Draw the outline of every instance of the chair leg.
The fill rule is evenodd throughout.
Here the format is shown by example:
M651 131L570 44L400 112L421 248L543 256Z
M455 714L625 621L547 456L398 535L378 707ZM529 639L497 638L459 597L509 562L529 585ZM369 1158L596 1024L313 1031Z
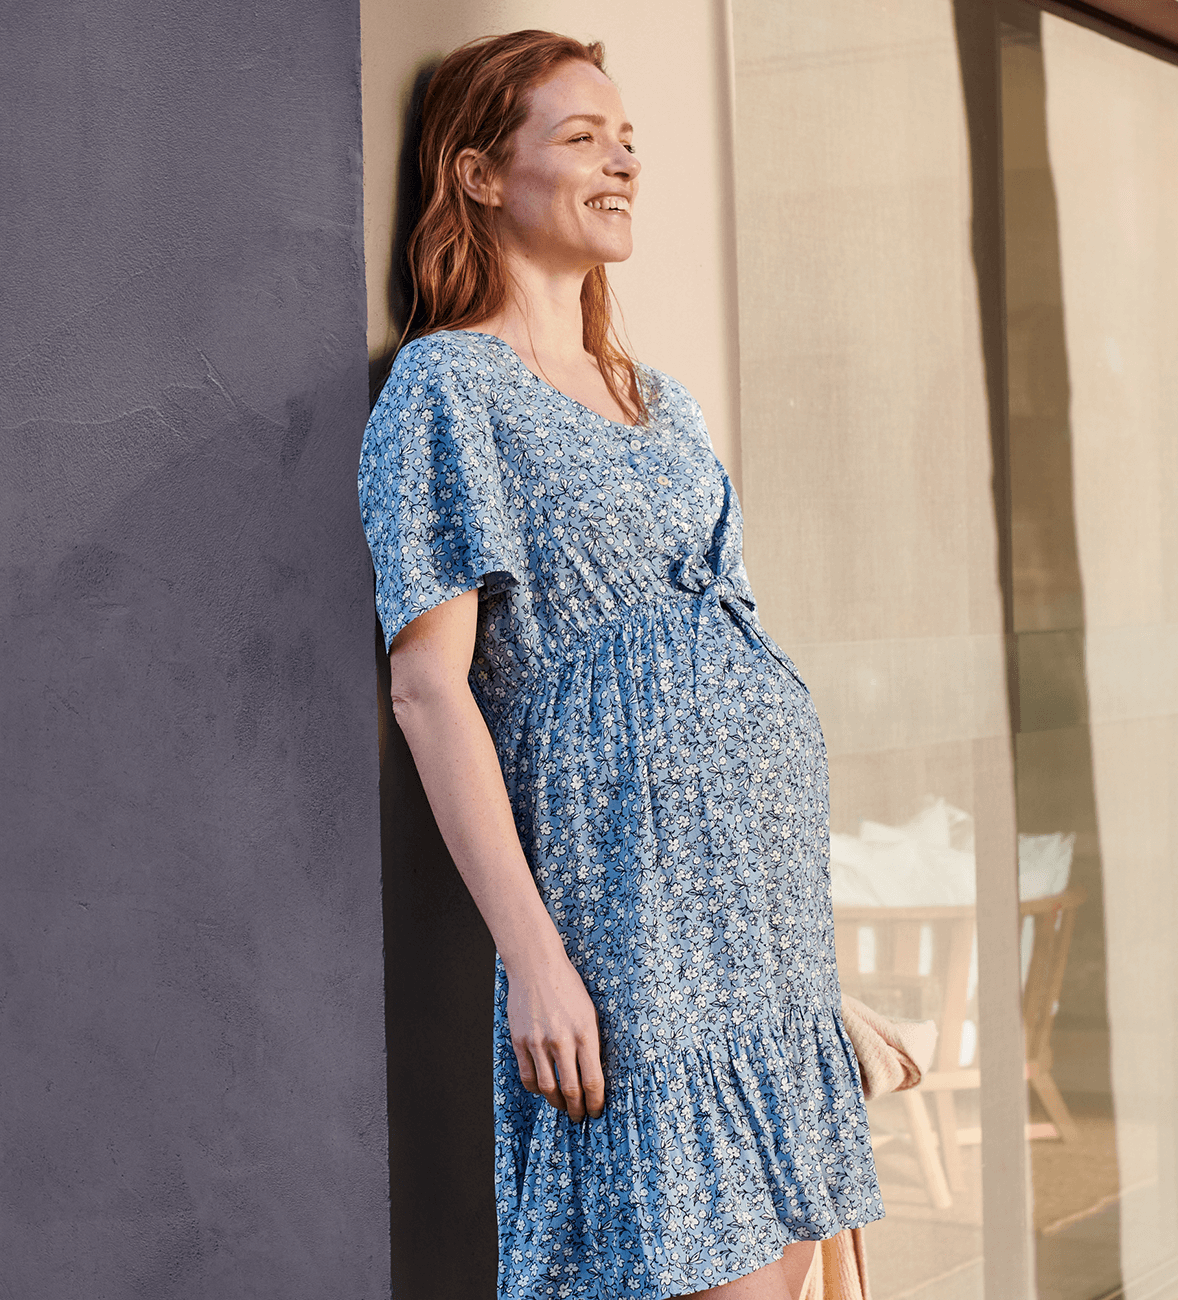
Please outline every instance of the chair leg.
M1042 1070L1035 1070L1029 1074L1029 1080L1062 1139L1066 1141L1075 1141L1078 1137L1078 1129L1050 1073Z
M941 1154L949 1185L955 1191L963 1191L965 1187L965 1179L957 1133L957 1121L954 1094L949 1090L936 1092L936 1103L941 1144Z
M918 1159L930 1198L935 1209L944 1209L951 1206L952 1200L941 1163L936 1150L936 1140L923 1097L918 1090L909 1089L901 1093Z

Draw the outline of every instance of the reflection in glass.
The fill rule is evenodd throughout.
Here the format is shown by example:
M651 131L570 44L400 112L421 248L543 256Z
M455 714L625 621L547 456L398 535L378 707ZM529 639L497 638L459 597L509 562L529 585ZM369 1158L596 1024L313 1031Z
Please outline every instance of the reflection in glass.
M817 704L830 760L837 944L843 988L887 1015L936 1021L939 1036L933 1068L920 1090L881 1097L868 1105L887 1216L864 1233L875 1300L982 1300L983 1261L978 983L975 949L973 819L981 843L994 825L1013 828L1009 722L985 378L970 245L970 168L952 5L910 0L884 7L834 0L819 6L734 0L736 193L741 365L741 436L746 559L764 623L794 658ZM875 868L883 861L903 887L890 888Z
M838 0L819 6L734 0L736 225L740 300L742 493L746 559L764 623L796 660L819 709L831 764L832 891L843 989L890 1016L936 1022L936 1059L919 1089L868 1103L887 1217L866 1232L875 1300L982 1300L1021 1300L1032 1284L1040 1300L1167 1300L1178 1295L1178 816L1178 253L1178 68L1015 0L996 0L1000 75L995 76L992 7L909 0L883 7ZM1025 1155L1033 1188L1029 1213L1017 1159Z
M1018 823L1024 833L1064 828L1075 835L1072 883L1084 897L1055 917L1033 916L1036 932L1066 951L1057 989L1049 969L1032 963L1029 974L1058 1005L1053 1027L1027 1020L1034 1119L1051 1122L1057 1132L1030 1144L1039 1300L1086 1300L1114 1296L1155 1300L1178 1295L1178 1195L1175 1164L1175 796L1178 792L1178 532L1171 521L1178 494L1178 393L1169 341L1178 337L1178 263L1173 232L1178 222L1178 68L1016 1L1002 6L1001 42L1013 575L1019 706L1016 746Z

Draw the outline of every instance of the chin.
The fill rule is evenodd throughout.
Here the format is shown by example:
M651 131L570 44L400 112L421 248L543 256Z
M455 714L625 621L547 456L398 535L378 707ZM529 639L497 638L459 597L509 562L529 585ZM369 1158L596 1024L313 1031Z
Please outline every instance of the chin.
M621 262L629 259L633 251L633 240L628 240L624 242L619 241L610 244L608 248L603 248L597 251L595 264Z

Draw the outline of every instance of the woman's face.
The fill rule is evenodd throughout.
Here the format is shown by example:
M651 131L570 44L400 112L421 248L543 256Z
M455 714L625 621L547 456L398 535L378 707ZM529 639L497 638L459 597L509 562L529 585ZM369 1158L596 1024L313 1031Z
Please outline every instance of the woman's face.
M513 159L491 184L492 203L497 200L500 234L505 248L553 270L584 274L597 264L626 260L632 251L631 210L636 197L641 164L632 151L632 131L615 84L587 61L569 61L531 92L529 116L515 133Z

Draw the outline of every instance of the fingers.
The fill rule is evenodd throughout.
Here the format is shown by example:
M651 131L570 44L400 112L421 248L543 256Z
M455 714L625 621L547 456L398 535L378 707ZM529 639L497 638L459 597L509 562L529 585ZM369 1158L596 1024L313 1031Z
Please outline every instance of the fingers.
M539 1092L537 1076L532 1056L526 1045L512 1043L516 1054L522 1086L529 1092L535 1094Z
M572 1122L579 1123L587 1116L598 1119L603 1112L605 1101L604 1073L602 1068L598 1043L583 1041L579 1043L570 1042L546 1049L532 1048L524 1044L515 1045L522 1086L531 1093L541 1095L555 1108L566 1112Z
M560 1075L560 1092L564 1103L560 1108L566 1110L571 1121L578 1124L585 1118L584 1096L577 1065L577 1053L575 1043L563 1043L558 1049L557 1067Z
M549 1051L523 1043L514 1043L520 1070L521 1083L527 1091L543 1096L549 1103L558 1109L565 1110L565 1103L555 1075Z
M603 1113L605 1101L604 1075L600 1058L600 1049L598 1043L581 1043L578 1052L578 1062L585 1109L591 1118L598 1118Z

